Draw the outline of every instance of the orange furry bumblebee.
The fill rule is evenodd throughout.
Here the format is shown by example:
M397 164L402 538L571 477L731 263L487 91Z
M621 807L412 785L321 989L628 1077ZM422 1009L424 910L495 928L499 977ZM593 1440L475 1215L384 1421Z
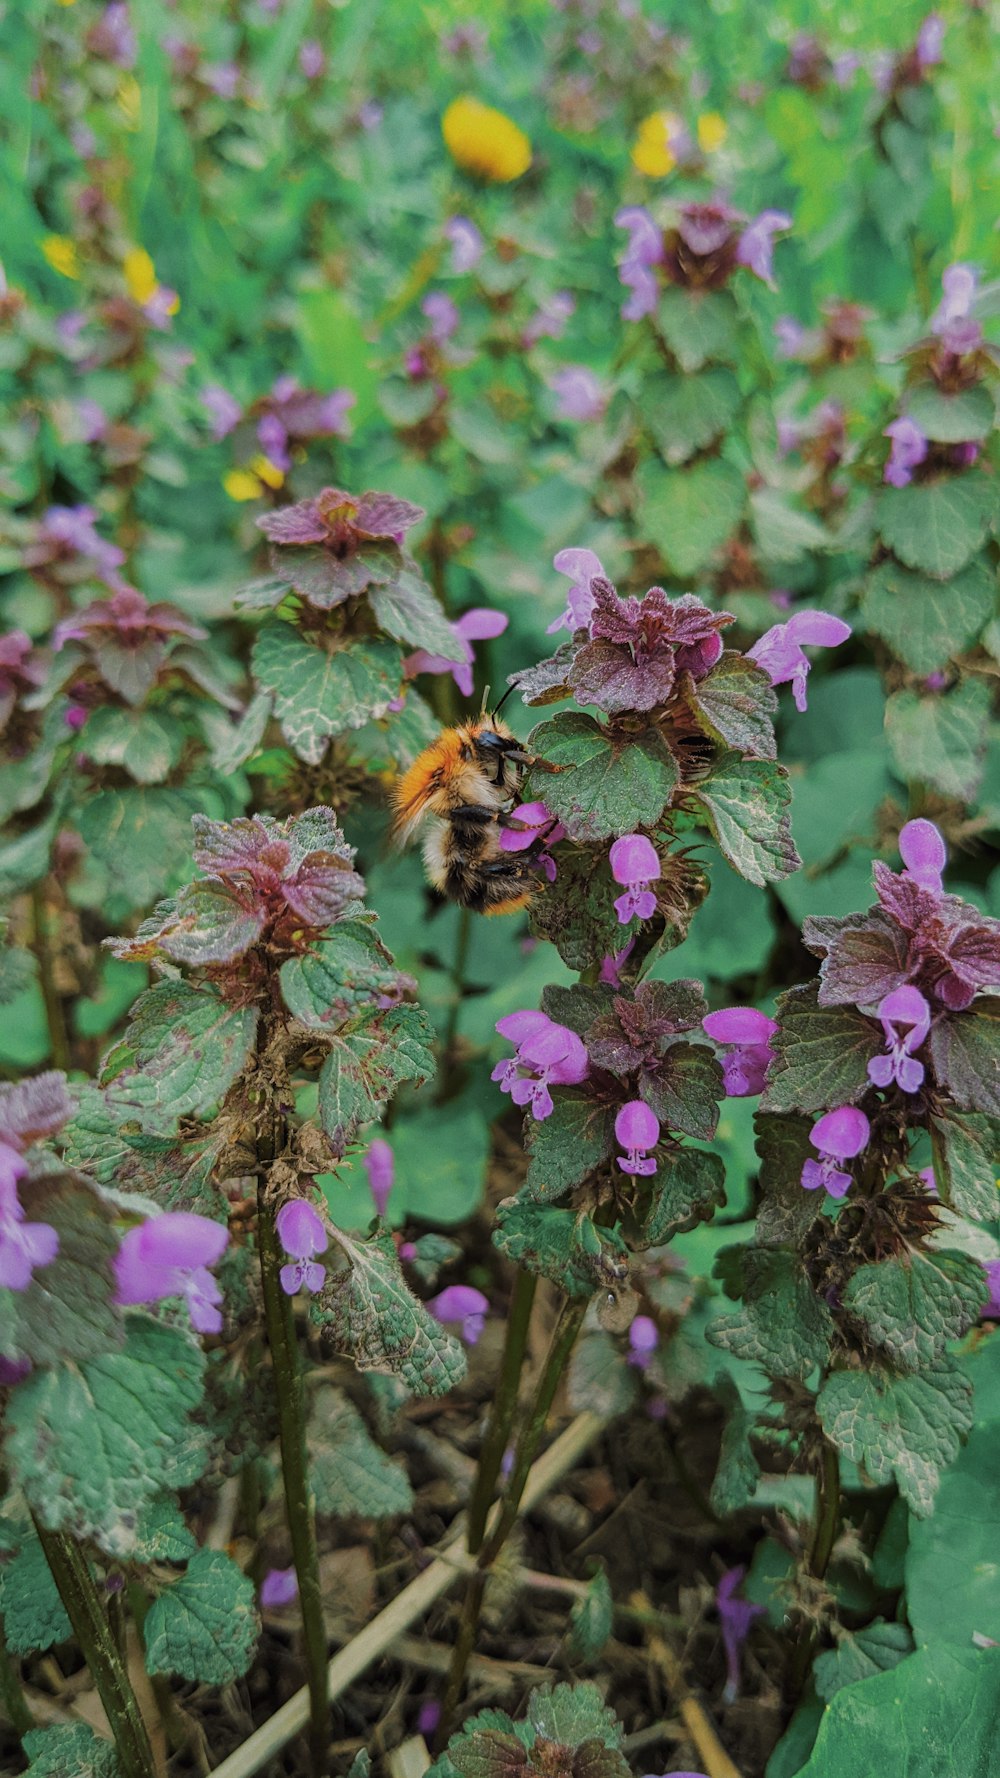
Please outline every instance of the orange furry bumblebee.
M407 844L424 824L430 824L422 845L425 867L431 884L462 906L487 914L509 914L526 906L537 883L537 875L519 855L503 853L499 842L505 809L515 800L529 757L505 723L484 711L480 717L447 729L418 758L400 780L395 789L395 834L400 844Z

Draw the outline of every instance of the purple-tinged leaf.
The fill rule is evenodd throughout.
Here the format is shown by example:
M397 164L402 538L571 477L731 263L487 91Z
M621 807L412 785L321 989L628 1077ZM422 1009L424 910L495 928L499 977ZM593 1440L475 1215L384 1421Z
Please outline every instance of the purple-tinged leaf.
M741 654L728 649L704 678L696 683L687 673L682 676L678 689L680 699L695 725L705 734L725 747L751 758L773 760L777 754L772 720L779 704L768 675Z
M938 1087L944 1091L957 1109L1000 1117L1000 997L979 998L967 1011L940 1019L932 1028L928 1044Z
M821 1006L848 1004L874 1008L882 998L906 981L908 970L908 942L899 925L877 908L870 913L842 918L824 916L808 918L802 924L803 943L823 960L820 973L819 1001Z

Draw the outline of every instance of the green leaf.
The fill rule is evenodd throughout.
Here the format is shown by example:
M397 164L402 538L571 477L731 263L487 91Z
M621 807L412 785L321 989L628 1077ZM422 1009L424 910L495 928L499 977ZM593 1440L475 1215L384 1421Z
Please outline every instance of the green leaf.
M0 1617L8 1650L14 1656L43 1651L72 1636L72 1628L38 1538L28 1534L14 1557L0 1567Z
M314 1029L337 1028L371 1005L381 995L394 996L407 981L392 965L392 960L371 926L354 920L339 923L330 935L313 946L305 955L289 959L280 970L283 997L290 1012L303 1023Z
M652 1202L641 1230L642 1246L657 1246L669 1241L675 1234L688 1231L711 1217L713 1210L725 1203L725 1168L720 1155L685 1146L668 1159L661 1159L656 1175L651 1179ZM697 1046L677 1046L693 1049Z
M609 1419L630 1409L640 1397L640 1386L636 1370L628 1364L621 1343L605 1332L585 1328L571 1355L568 1377L568 1402L574 1412L591 1411Z
M733 295L727 291L696 291L670 285L662 293L657 311L657 325L683 372L694 372L710 360L732 363L738 362L740 323L739 315Z
M818 1004L818 985L810 982L778 997L777 1012L780 1028L771 1041L774 1057L761 1101L761 1110L818 1114L832 1106L856 1103L871 1088L866 1065L884 1047L877 1027L850 1006L823 1007Z
M887 700L885 718L886 734L893 766L903 782L927 781L944 794L966 800L973 796L981 779L983 754L987 743L991 698L988 686L970 678L943 695L921 696L908 688L894 693Z
M730 370L716 366L697 375L656 377L645 383L640 393L639 404L640 411L666 463L671 466L678 466L709 446L726 431L740 404L740 386Z
M392 1237L385 1233L357 1242L339 1230L335 1236L350 1263L348 1268L328 1278L321 1292L311 1300L311 1311L332 1348L350 1357L360 1371L384 1371L398 1376L416 1394L441 1395L456 1385L465 1374L466 1360L462 1346L429 1313L405 1285Z
M928 1043L938 1085L944 1087L955 1109L1000 1117L1000 996L977 998L966 1012L952 1015L933 1026Z
M751 492L749 501L753 532L759 553L771 563L792 564L811 553L829 546L829 534L813 515L799 510L777 490L764 487Z
M396 1166L396 1185L400 1213L442 1226L451 1226L471 1218L483 1202L491 1147L489 1126L483 1110L482 1098L472 1089L440 1106L431 1103L394 1121L390 1135Z
M719 1100L724 1096L721 1067L713 1051L706 1043L673 1042L653 1067L645 1067L640 1074L640 1093L660 1122L675 1132L707 1140L714 1138L719 1118Z
M690 577L706 566L740 523L746 506L746 488L742 475L729 463L712 457L682 469L664 472L656 465L649 465L640 476L641 502L640 513L643 530L674 574L682 578Z
M882 1778L989 1778L993 1768L996 1746L996 1723L1000 1705L1000 1650L965 1650L960 1654L929 1647L911 1655L890 1670L840 1690L824 1713L812 1755L796 1778L852 1778L861 1773L876 1773Z
M755 1149L760 1160L760 1175L765 1188L757 1209L756 1241L763 1246L800 1245L805 1234L820 1213L823 1194L804 1191L801 1182L802 1167L807 1159L815 1159L817 1152L810 1139L812 1117L788 1115L777 1116L759 1109L754 1116L756 1135Z
M107 870L116 894L125 897L131 907L144 908L173 887L188 870L191 846L191 817L201 809L201 800L194 792L161 787L137 788L109 789L90 795L81 805L78 817L79 833L85 845Z
M82 1362L122 1343L121 1317L114 1305L115 1285L112 1264L120 1243L113 1226L116 1213L87 1180L70 1172L41 1173L20 1183L19 1195L27 1220L47 1223L58 1231L60 1245L54 1261L34 1272L27 1290L11 1294L14 1354L28 1355L36 1365L45 1366L67 1358Z
M590 716L570 711L538 726L530 735L528 746L560 771L556 774L537 772L531 776L531 793L544 798L548 807L564 821L572 838L583 843L624 835L640 827L651 827L659 820L677 782L678 770L673 757L654 729L616 740Z
M354 429L360 429L375 412L379 373L371 361L372 350L361 323L343 291L324 285L304 292L299 297L295 330L305 357L311 387L328 392L340 387L352 388L357 398L350 417ZM293 55L297 38L293 36L288 59Z
M740 1358L761 1364L770 1377L806 1379L827 1361L834 1324L825 1302L815 1292L796 1253L776 1248L767 1250L749 1249L743 1259L743 1304L738 1314L713 1321L705 1332L710 1343Z
M601 1288L612 1290L627 1277L627 1262L623 1257L621 1242L598 1227L583 1213L527 1202L520 1198L507 1198L497 1206L492 1242L509 1260L527 1270L550 1279L570 1296L589 1297Z
M745 759L735 752L726 752L708 776L691 787L689 794L703 806L709 825L727 862L746 880L759 887L782 878L799 868L800 861L792 840L789 813L792 791L784 768L771 760Z
M371 718L384 716L401 687L401 654L396 644L353 640L350 647L328 651L303 637L292 625L276 619L264 625L255 644L252 663L256 680L274 694L274 710L290 748L303 760L314 765L321 763L331 738L347 730L360 728Z
M526 1720L537 1736L570 1748L576 1748L593 1739L609 1750L617 1750L622 1746L623 1730L613 1711L608 1707L596 1685L586 1682L537 1689L530 1694L526 1710Z
M251 1665L260 1630L253 1583L223 1551L201 1549L191 1559L183 1576L161 1593L148 1610L143 1627L147 1670L151 1675L174 1674L187 1681L211 1685L226 1685L243 1676Z
M913 1651L913 1640L906 1626L878 1618L855 1634L845 1633L835 1649L825 1652L814 1662L814 1678L817 1692L827 1703L846 1686L853 1685L882 1672L890 1671Z
M882 1347L901 1369L916 1370L930 1366L941 1357L948 1341L959 1338L977 1321L985 1296L983 1270L979 1261L961 1252L915 1252L858 1268L844 1293L844 1305L863 1325L871 1342Z
M424 580L415 564L405 557L403 571L388 584L374 586L369 590L368 601L380 627L397 640L453 662L464 660L462 645L431 589Z
M612 1634L614 1603L610 1585L605 1569L601 1565L589 1582L584 1595L577 1598L571 1610L569 1641L571 1653L581 1659L590 1662L598 1659Z
M887 641L894 654L916 673L929 674L971 647L992 615L995 602L995 580L984 560L976 558L961 572L945 582L909 570L889 556L870 573L860 605L868 628Z
M1000 1196L997 1185L997 1157L1000 1153L1000 1118L967 1113L954 1117L946 1107L931 1119L930 1127L936 1180L942 1200L963 1217L983 1221L993 1221L1000 1213Z
M710 1498L713 1509L723 1515L742 1510L752 1501L762 1471L749 1440L757 1416L744 1407L736 1384L723 1373L714 1386L726 1405L727 1414L716 1472L712 1485Z
M139 997L125 1036L106 1057L100 1082L106 1087L108 1104L125 1116L137 1116L152 1129L171 1131L185 1112L204 1113L215 1107L241 1072L254 1040L258 1016L256 1007L231 1007L206 985L197 986L183 981L162 981Z
M992 483L981 474L969 472L918 483L900 489L882 488L879 498L878 521L883 541L907 565L943 580L962 569L987 535L995 509L995 493Z
M551 1116L541 1121L531 1120L528 1133L529 1167L524 1189L538 1203L547 1203L559 1199L573 1186L578 1184L613 1152L613 1124L610 1112L601 1109L587 1098L560 1098L555 1101Z
M581 971L622 947L624 930L618 921L614 901L621 891L612 878L606 847L575 848L559 860L557 881L533 898L530 909L531 930L534 934L551 942L569 968Z
M361 1416L344 1393L334 1388L323 1388L317 1393L309 1423L308 1438L310 1477L318 1512L344 1518L353 1516L378 1520L409 1511L413 1503L412 1490L404 1468L391 1460L372 1438Z
M94 763L121 767L140 784L157 784L162 782L179 760L184 744L184 731L176 720L163 711L123 709L103 705L91 714L80 742Z
M431 1078L435 1070L432 1032L424 1013L408 1004L373 1013L358 1028L333 1038L319 1077L318 1109L321 1122L337 1157L342 1156L360 1124L378 1118L382 1106L403 1081L421 1082Z
M931 441L942 443L959 443L982 440L992 430L995 420L995 404L989 388L984 384L976 384L953 393L945 392L931 379L911 385L905 392L906 414Z
M743 656L728 649L709 674L699 682L685 681L683 697L697 726L714 741L738 753L761 759L774 759L776 750L773 721L778 701L768 675Z
M894 1480L917 1517L931 1514L940 1473L957 1455L962 1437L972 1425L971 1384L959 1370L941 1367L904 1377L880 1370L838 1371L829 1376L817 1399L817 1411L828 1437L845 1456L862 1467L876 1484L885 1485Z
M175 1501L168 1496L156 1497L142 1506L138 1515L136 1548L131 1559L144 1564L163 1562L178 1564L186 1562L198 1549L197 1541L185 1522Z
M126 1316L126 1342L122 1349L74 1366L64 1364L33 1372L14 1392L8 1410L7 1456L12 1480L23 1489L28 1505L45 1526L92 1542L112 1556L129 1556L138 1544L137 1515L155 1496L198 1479L204 1463L204 1434L187 1423L201 1399L205 1358L198 1344L189 1334L133 1311Z
M113 1743L96 1735L83 1724L30 1730L23 1738L23 1750L31 1762L23 1778L122 1778L121 1769Z

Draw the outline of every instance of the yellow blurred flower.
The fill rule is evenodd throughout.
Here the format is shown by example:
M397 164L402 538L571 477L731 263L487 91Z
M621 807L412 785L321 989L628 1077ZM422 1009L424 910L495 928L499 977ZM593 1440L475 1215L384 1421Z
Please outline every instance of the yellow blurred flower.
M66 278L77 279L80 274L76 244L68 237L57 235L48 235L41 241L41 249L43 256L52 269Z
M466 171L492 182L505 183L519 178L532 163L532 151L529 139L511 119L501 112L467 95L452 101L442 117L442 133L447 148L456 164Z
M705 154L710 154L718 150L726 140L728 131L726 122L718 112L708 112L698 116L696 129L699 146Z
M141 305L151 300L158 287L153 260L146 250L140 247L134 247L126 253L123 263L123 271L129 294L136 303Z
M672 146L683 134L683 122L674 112L658 111L645 118L640 124L637 139L631 153L632 163L639 172L651 177L664 177L672 171L678 162Z
M277 490L284 484L285 474L265 456L257 455L246 468L230 470L223 478L222 485L228 496L236 502L246 502L262 497L266 488Z
M123 121L128 129L135 130L139 127L141 117L142 99L141 87L135 76L130 73L124 73L119 80L116 95Z

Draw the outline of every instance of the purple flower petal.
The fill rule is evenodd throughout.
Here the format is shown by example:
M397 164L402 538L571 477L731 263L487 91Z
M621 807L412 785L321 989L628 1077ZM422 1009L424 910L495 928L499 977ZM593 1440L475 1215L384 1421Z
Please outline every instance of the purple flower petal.
M645 885L661 876L661 867L658 855L650 840L643 834L630 834L617 839L610 848L609 859L613 876L616 882L626 886L641 884Z
M384 1138L375 1138L371 1143L364 1161L370 1189L379 1216L384 1219L394 1180L394 1154L390 1145Z
M272 1569L268 1571L260 1585L259 1598L261 1606L265 1609L279 1608L290 1604L298 1597L298 1582L294 1566L284 1569Z
M947 860L947 853L944 841L937 828L928 820L919 818L906 823L899 835L899 851L905 867L905 875L935 893L942 893L942 873Z
M841 1106L823 1115L814 1123L809 1138L820 1152L834 1155L838 1159L853 1158L865 1148L870 1138L870 1127L868 1117L855 1106Z
M779 1030L778 1023L753 1007L732 1007L709 1013L702 1021L703 1028L713 1040L721 1043L763 1045Z
M286 1253L294 1259L305 1260L326 1249L329 1239L324 1223L315 1208L306 1198L291 1200L282 1205L277 1214L275 1224L277 1235Z

